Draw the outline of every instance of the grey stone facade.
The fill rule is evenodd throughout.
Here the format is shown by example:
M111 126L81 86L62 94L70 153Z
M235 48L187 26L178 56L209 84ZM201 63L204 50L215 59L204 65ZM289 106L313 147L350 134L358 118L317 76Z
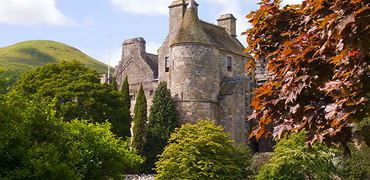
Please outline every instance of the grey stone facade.
M113 76L116 77L119 89L127 74L130 86L130 94L132 98L132 107L134 107L135 101L140 84L142 82L148 102L148 108L150 108L152 97L159 81L167 81L168 87L175 102L178 118L178 125L189 123L194 124L200 119L208 118L215 121L217 125L224 127L225 131L231 133L231 139L238 143L248 143L247 138L252 127L246 122L247 116L252 110L248 107L252 99L252 92L256 86L255 73L246 75L244 67L251 57L249 54L243 54L244 48L236 38L236 20L232 14L222 15L218 20L218 25L211 24L198 19L197 10L198 4L194 2L193 6L188 6L189 2L182 0L176 0L169 7L169 33L163 44L158 50L158 55L148 54L145 50L145 40L141 38L136 38L124 41L122 48L122 59L116 68Z
M123 82L126 76L128 76L128 81L130 86L131 108L132 113L136 102L136 98L138 94L139 88L141 83L143 84L143 88L147 99L148 108L151 106L152 99L154 92L157 87L158 83L158 56L152 54L146 53L146 41L142 38L135 38L133 39L125 40L122 45L122 58L118 65L115 68L113 75L116 79L119 91L121 89Z

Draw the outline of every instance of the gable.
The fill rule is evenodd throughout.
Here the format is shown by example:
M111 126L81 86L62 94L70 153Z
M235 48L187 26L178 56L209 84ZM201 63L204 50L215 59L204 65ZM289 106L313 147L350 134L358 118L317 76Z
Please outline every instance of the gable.
M237 54L243 54L244 49L245 49L243 45L235 38L229 35L225 28L212 24L202 21L201 20L201 24L203 29L206 33L208 37L211 41L212 45L216 46L223 50Z

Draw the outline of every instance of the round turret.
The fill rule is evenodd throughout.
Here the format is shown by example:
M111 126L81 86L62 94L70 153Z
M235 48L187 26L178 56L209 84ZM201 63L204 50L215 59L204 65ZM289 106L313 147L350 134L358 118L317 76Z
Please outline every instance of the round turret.
M177 35L171 46L171 54L170 58L173 60L173 68L171 72L172 79L170 84L171 88L171 92L174 98L179 117L179 124L190 123L196 123L198 119L206 119L207 117L211 119L219 119L219 108L217 96L219 95L220 88L219 71L219 58L217 49L212 46L211 42L204 31L198 18L194 6L189 5Z

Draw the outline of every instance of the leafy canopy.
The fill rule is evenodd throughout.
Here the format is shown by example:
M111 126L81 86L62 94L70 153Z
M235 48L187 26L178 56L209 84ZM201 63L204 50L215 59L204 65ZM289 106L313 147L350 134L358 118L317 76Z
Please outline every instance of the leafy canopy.
M338 173L342 179L369 179L370 177L370 148L366 146L362 145L359 149L355 148L354 144L349 142L349 146L351 151L351 156L341 156L337 165ZM357 128L360 129L364 126L370 125L370 118L365 118L358 126L357 124Z
M196 180L201 179L235 179L242 178L246 175L244 169L249 165L250 161L248 154L250 151L243 153L233 146L233 141L228 139L229 134L223 133L223 128L220 126L216 127L212 121L202 121L197 124L192 125L188 124L183 125L180 129L177 127L169 140L170 145L166 147L163 153L159 157L161 158L156 163L157 179L192 179Z
M272 157L269 162L262 167L257 176L256 180L290 180L297 179L295 180L306 179L333 179L333 175L335 174L335 167L332 161L333 157L335 153L335 149L330 149L324 145L317 142L313 145L311 149L306 148L306 144L304 142L305 132L303 131L299 133L292 133L288 139L282 139L278 141L274 148L274 152L272 153Z
M3 71L4 70L0 69L0 94L5 92L5 88L7 84L7 82L10 80L8 78L4 78L3 75Z
M0 95L0 139L0 179L50 179L54 180L63 179L121 179L125 168L130 167L134 167L143 162L142 158L129 149L129 141L124 141L120 138L116 137L110 130L112 126L108 122L100 124L98 123L93 124L83 120L74 120L67 122L60 118L55 118L54 106L47 103L29 100L12 93L4 96Z
M272 73L265 85L255 91L256 95L251 105L254 106L254 111L251 115L250 119L259 119L259 124L250 135L258 138L264 135L271 135L271 130L264 126L271 123L277 125L272 135L281 137L285 131L307 130L307 142L311 145L316 141L324 142L328 145L337 145L341 143L345 148L345 153L349 152L346 142L353 141L358 145L364 140L370 146L369 126L365 127L360 130L354 130L350 123L359 123L364 117L368 117L370 109L369 102L370 82L370 58L369 54L370 42L370 30L368 24L370 20L370 2L365 0L307 0L298 5L287 5L281 9L279 0L261 0L260 9L251 12L248 16L253 27L246 32L249 46L245 51L252 53L257 61L267 61L268 70ZM251 72L256 66L256 62L252 59L246 66Z
M130 136L130 126L131 120L129 112L124 109L122 100L122 96L120 92L115 91L110 84L100 84L100 74L96 71L84 66L83 64L77 61L68 62L64 61L60 64L48 64L33 71L27 71L13 87L14 91L10 93L18 94L30 101L42 101L54 106L56 110L56 117L63 117L66 121L70 121L74 119L85 119L94 122L102 123L108 119L113 126L112 130L120 137Z

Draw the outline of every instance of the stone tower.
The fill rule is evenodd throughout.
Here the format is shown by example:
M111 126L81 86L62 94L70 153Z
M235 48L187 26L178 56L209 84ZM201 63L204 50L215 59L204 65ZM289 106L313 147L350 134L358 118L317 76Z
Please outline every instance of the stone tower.
M158 50L158 56L145 52L145 41L141 38L128 39L123 43L122 58L120 64L116 67L114 75L120 88L125 75L129 75L130 93L132 100L132 108L134 105L138 86L142 81L149 104L149 109L153 93L159 81L167 81L168 87L174 100L178 117L178 125L189 123L194 124L200 119L206 119L215 120L216 125L221 125L226 132L230 132L230 138L237 143L246 143L249 129L246 123L251 94L255 86L255 80L253 74L246 76L244 67L251 56L243 53L245 47L236 39L236 18L231 14L222 15L218 20L218 25L213 24L202 21L198 18L198 5L195 1L176 0L169 7L169 32L163 44Z
M176 106L179 116L179 124L190 123L196 123L198 119L203 119L207 117L211 119L219 119L219 112L218 97L220 89L217 52L216 52L202 27L197 15L197 11L192 3L189 3L177 34L170 47L171 51L171 58L173 61L173 65L170 72L171 76L170 87Z

